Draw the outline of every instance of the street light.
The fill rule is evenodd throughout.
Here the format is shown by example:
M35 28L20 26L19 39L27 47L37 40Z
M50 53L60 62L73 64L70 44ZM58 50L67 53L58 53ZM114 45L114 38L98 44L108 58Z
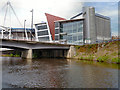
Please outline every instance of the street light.
M26 20L24 20L24 41L25 39L25 24Z
M33 24L33 9L29 12L32 12L32 16L31 25L31 42L32 40L32 36Z
M24 39L25 41L25 37L26 35L26 40L28 40L28 37L25 25L26 24L26 20L24 20Z

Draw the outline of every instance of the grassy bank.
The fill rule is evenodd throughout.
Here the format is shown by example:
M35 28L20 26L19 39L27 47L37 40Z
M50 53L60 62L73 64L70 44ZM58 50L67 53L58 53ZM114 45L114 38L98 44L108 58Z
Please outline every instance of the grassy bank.
M20 55L16 54L4 54L0 56L4 57L20 57Z
M80 60L85 60L96 61L100 62L115 63L120 64L120 58L117 56L120 55L120 52L118 52L118 46L120 43L119 41L112 41L112 42L97 44L86 45L80 46L75 46L77 52L75 57L73 58L76 58Z

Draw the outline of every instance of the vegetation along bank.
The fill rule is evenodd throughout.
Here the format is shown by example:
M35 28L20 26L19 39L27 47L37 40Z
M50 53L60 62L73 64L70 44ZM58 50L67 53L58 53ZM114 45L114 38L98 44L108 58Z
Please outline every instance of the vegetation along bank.
M120 42L118 41L112 41L110 42L97 44L85 45L79 46L75 46L76 50L76 54L73 58L80 60L84 60L95 61L101 62L114 63L120 64L120 60L119 55L120 55L119 48L118 49Z

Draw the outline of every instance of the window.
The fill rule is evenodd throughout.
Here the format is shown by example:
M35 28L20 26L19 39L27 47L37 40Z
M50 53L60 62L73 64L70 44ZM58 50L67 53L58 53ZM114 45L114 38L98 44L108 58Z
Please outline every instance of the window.
M78 40L82 40L83 38L82 34L79 34L78 36Z
M60 31L60 33L63 33L63 28L61 28Z
M38 36L47 35L48 35L48 30L44 30L46 31L42 31L38 32Z
M55 34L58 34L59 30L60 29L55 29Z
M60 35L60 39L63 39L63 37L64 36Z
M73 35L73 41L77 41L77 36L75 35Z
M57 35L55 35L55 40L59 40L59 36Z
M68 35L67 38L67 40L72 40L72 35Z
M49 37L48 36L46 37L38 37L39 41L49 41Z
M59 23L57 22L55 22L55 27L59 27Z
M41 25L43 26L38 26L38 30L40 30L47 29L47 25Z
M83 21L72 21L70 22L65 22L60 24L62 28L60 28L60 32L63 32L64 34L64 32L68 34L66 35L64 35L59 38L61 39L66 39L67 41L67 43L74 44L76 44L80 42L83 42L83 33L80 32L83 32Z
M82 32L83 30L82 26L81 28L80 26L78 29L78 32Z
M67 35L65 35L64 34L63 39L67 39Z

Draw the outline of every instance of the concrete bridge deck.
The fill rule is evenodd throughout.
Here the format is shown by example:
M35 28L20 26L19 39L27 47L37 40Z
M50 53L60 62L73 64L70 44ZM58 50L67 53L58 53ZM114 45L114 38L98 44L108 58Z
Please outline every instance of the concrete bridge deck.
M0 46L4 47L13 48L27 49L69 49L70 45L64 44L55 43L45 42L29 41L19 40L5 39L0 39L0 41L3 43L0 43Z
M41 55L45 55L44 56L52 53L52 55L57 56L66 57L70 57L74 55L74 51L75 51L72 45L72 48L71 45L63 44L56 43L44 42L31 41L19 40L5 39L0 39L1 42L0 45L2 48L8 48L15 49L19 49L23 50L22 52L22 56L20 57L27 58L32 58L33 50L43 50L41 51L43 54ZM43 53L45 50L47 53Z

